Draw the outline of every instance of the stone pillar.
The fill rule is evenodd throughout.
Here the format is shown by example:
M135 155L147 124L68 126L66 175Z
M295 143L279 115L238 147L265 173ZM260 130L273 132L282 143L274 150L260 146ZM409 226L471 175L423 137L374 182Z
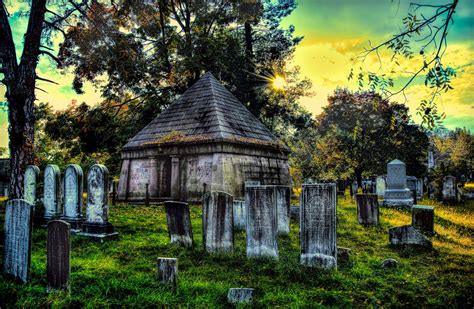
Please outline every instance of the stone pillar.
M70 224L64 221L58 220L53 220L48 223L47 254L47 269L48 291L60 289L67 290L69 289L70 266Z
M180 198L180 171L179 173L180 166L180 162L179 157L171 157L171 197L174 199L179 200Z
M33 205L35 205L36 204L37 194L36 195L37 189L37 178L39 177L40 171L38 167L34 165L28 165L26 168L24 176L24 200L29 203ZM5 193L5 197L9 194Z
M27 282L29 278L29 270L31 258L32 231L33 227L34 206L26 201L21 199L13 199L6 202L4 230L4 272L17 278L23 282Z
M379 208L377 196L376 194L357 194L356 197L357 206L358 220L359 224L366 225L379 225Z
M414 205L412 208L412 226L418 230L425 233L430 234L434 234L434 208L430 206Z
M278 229L276 204L274 200L274 191L272 188L265 186L257 186L253 187L245 187L245 195L247 210L247 222L246 226L247 242L247 257L265 257L263 256L278 258L277 227Z
M175 258L167 258L159 257L157 260L157 278L159 282L163 284L173 286L171 287L176 288L177 284L178 264L178 260Z
M193 237L190 214L189 207L187 203L182 202L170 201L165 201L165 208L167 219L168 230L170 238L170 242L179 244L185 247L193 247Z
M300 224L301 248L301 264L309 266L315 266L328 269L337 267L337 253L336 230L336 185L333 183L322 183L311 185L303 185L303 191L301 197Z
M225 252L233 251L234 244L233 223L233 199L232 195L222 192L209 192L203 197L202 214L203 241L204 249L208 252L226 251Z
M44 196L43 200L44 208L44 217L47 221L51 220L60 216L62 212L61 205L61 177L59 167L56 165L50 164L45 168L44 177Z
M159 173L158 166L158 158L155 156L149 158L150 162L149 163L149 171L150 175L149 184L149 194L150 198L157 198L158 196L159 189L158 178L158 171Z

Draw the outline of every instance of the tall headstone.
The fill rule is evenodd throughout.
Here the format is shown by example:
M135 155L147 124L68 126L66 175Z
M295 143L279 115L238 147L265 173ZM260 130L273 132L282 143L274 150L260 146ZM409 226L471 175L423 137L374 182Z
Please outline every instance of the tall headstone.
M118 233L114 231L114 227L108 220L108 170L104 165L96 164L90 168L87 179L87 199L86 218L82 225L82 232L78 235L86 236L96 240L103 241L109 239L114 239L118 237Z
M453 176L449 175L444 177L443 180L442 197L443 201L456 201L456 178Z
M406 175L406 166L402 161L395 159L387 164L387 187L385 191L383 205L389 207L412 207L413 203L412 192L407 188Z
M430 234L434 234L434 207L421 205L414 205L412 208L412 226L416 229L425 233Z
M28 165L25 170L24 179L24 200L33 205L35 205L36 201L37 178L39 177L40 171L38 167L34 165Z
M69 290L70 266L70 251L71 247L70 242L70 224L61 220L53 220L48 222L47 254L47 268L48 290Z
M202 215L203 241L204 249L208 252L213 252L222 251L226 252L233 251L234 244L233 223L233 196L224 192L212 191L203 196Z
M173 286L171 287L176 288L177 284L178 266L178 262L177 258L169 258L159 257L157 260L157 278L159 282L163 284Z
M377 196L382 197L384 197L384 195L386 188L386 181L385 176L377 176L376 181L376 190Z
M277 214L277 231L279 235L288 235L290 231L290 200L291 188L288 186L276 185L274 186L267 186L274 190L274 194L276 206Z
M273 188L266 186L260 186L258 187L246 187L245 191L245 195L247 210L247 226L246 224L247 244L246 249L247 257L271 257L278 258L277 229L278 231L277 212Z
M333 183L323 183L311 185L304 184L301 199L300 222L301 252L300 260L303 265L320 267L328 269L337 267L337 253L336 230L336 185Z
M193 247L193 237L189 207L187 203L174 201L165 201L165 208L167 219L168 230L171 243L175 243L185 247Z
M80 230L83 218L82 213L83 200L82 196L83 192L83 174L82 169L79 165L75 164L71 164L66 168L63 182L64 186L63 190L64 198L63 214L61 219L71 224L71 230Z
M234 198L233 203L233 220L234 228L241 230L245 230L246 226L246 207L245 200L235 200Z
M376 194L357 194L356 197L357 206L358 220L359 224L366 225L379 225L379 208L377 196Z
M45 169L44 176L44 196L43 200L44 208L44 217L46 221L53 220L61 215L61 189L60 180L61 174L58 166L53 164L49 164Z
M23 282L27 282L29 278L29 270L31 258L32 231L33 227L34 206L26 201L21 199L14 199L7 201L6 205L4 231L4 272L17 278Z

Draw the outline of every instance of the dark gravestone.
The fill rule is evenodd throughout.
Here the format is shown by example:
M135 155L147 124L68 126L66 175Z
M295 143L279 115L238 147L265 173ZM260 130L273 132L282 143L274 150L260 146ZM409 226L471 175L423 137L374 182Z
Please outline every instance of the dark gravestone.
M443 201L451 202L456 201L456 178L453 176L451 176L450 175L443 178L442 197Z
M245 230L246 226L246 209L245 200L233 200L233 218L234 228L241 230Z
M203 199L202 212L203 243L204 248L207 252L228 251L233 251L234 244L233 223L233 199L232 195L222 192L210 192L204 195Z
M402 245L417 246L426 248L431 249L432 245L431 241L418 231L410 225L404 225L406 226L395 227L389 229L389 240L392 245Z
M179 244L185 247L193 247L193 237L192 230L189 207L187 203L182 202L170 201L165 201L165 207L167 219L168 230L170 238L170 242Z
M60 182L61 174L58 166L53 164L49 164L45 169L44 176L44 195L43 199L44 209L44 217L46 221L52 220L60 216L62 212L61 207L61 187Z
M64 221L58 220L53 220L48 223L47 255L47 268L48 290L69 290L70 266L70 224Z
M37 194L36 195L37 189L36 191L37 185L37 180L40 173L40 171L38 167L34 165L28 165L25 170L24 179L24 200L29 203L33 205L35 205L36 204Z
M382 261L381 266L383 268L396 268L398 264L397 260L396 260L392 258L389 258Z
M64 199L63 214L61 220L68 222L71 226L71 230L76 231L80 231L83 218L82 214L83 198L82 199L83 191L83 173L82 169L79 165L75 164L69 164L65 171L63 183L64 184L63 191Z
M308 185L304 184L301 200L300 219L301 253L300 261L303 265L320 267L325 269L336 268L337 264L336 224L336 185L333 183L322 183L320 184Z
M177 284L178 264L178 260L175 258L167 258L159 257L157 260L157 278L159 282L163 284L173 286L171 287L176 288Z
M254 289L250 288L230 288L228 292L227 299L228 303L234 305L251 305L253 300L253 297Z
M261 186L257 187L246 187L245 191L245 195L247 210L247 223L246 227L247 241L247 248L246 246L247 257L271 257L278 258L277 229L277 213L274 192L273 188L265 186Z
M412 208L412 226L418 230L428 234L434 234L434 208L430 206L414 205Z
M379 225L379 207L378 203L377 194L357 194L356 197L357 206L358 220L359 224L368 225Z
M4 272L17 278L23 282L27 282L29 278L29 270L31 257L32 230L33 226L34 206L26 201L21 199L8 200L6 204L4 234Z

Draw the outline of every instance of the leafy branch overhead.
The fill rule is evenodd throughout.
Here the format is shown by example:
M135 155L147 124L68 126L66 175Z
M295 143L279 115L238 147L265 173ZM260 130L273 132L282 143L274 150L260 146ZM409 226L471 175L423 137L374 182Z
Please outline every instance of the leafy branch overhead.
M369 40L369 46L355 60L362 62L356 78L352 68L348 79L357 79L358 85L360 89L367 87L373 91L381 91L387 98L400 94L406 98L405 92L410 85L423 81L425 86L430 88L428 97L420 102L417 112L422 118L423 124L430 128L441 125L445 115L438 112L436 101L442 93L453 89L451 82L456 75L456 69L442 62L448 46L449 27L454 23L454 14L459 0L454 0L445 4L428 4L410 3L408 13L402 20L402 30L391 38L374 46ZM364 70L364 63L370 56L375 56L379 65L375 72ZM381 53L387 50L390 55L389 62L391 68L396 67L388 73L383 70L383 62ZM409 77L399 85L394 81L395 74L405 74ZM408 71L401 65L402 60L407 61L414 70Z

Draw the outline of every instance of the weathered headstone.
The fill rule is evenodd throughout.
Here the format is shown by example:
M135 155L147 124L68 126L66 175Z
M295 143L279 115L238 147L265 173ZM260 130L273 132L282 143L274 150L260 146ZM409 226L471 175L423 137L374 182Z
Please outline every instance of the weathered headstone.
M428 234L434 234L434 207L429 206L417 205L412 206L412 226L418 230Z
M416 187L417 195L418 199L424 198L423 197L424 193L423 188L423 180L422 178L418 178L416 183Z
M407 187L406 180L406 166L402 161L395 159L387 164L387 187L385 191L383 205L389 207L412 207L413 203L413 200L411 192Z
M275 185L277 186L267 186L274 190L274 194L276 206L277 214L277 233L281 235L288 235L290 231L290 198L291 198L290 194L291 188L288 186Z
M277 212L274 193L275 192L271 187L265 186L261 186L257 187L246 187L245 191L245 195L247 210L247 223L246 227L247 241L247 248L246 246L247 257L271 257L278 258L278 254L277 231L278 227L277 216Z
M193 247L193 237L190 214L189 207L187 203L174 201L165 201L165 208L167 219L168 230L171 243L176 243L185 247Z
M227 299L228 303L234 305L251 305L253 300L253 297L254 289L250 288L230 288L228 292Z
M61 215L61 182L60 178L61 174L58 166L53 164L49 164L45 169L44 176L44 196L43 200L44 208L44 217L46 221L53 220Z
M40 171L38 167L34 165L28 165L25 170L24 179L24 200L33 205L35 205L36 201L36 197L37 179L40 173Z
M63 190L64 198L63 214L61 219L71 224L71 230L76 231L80 230L83 218L82 213L83 200L82 196L83 192L83 174L82 169L79 165L75 164L71 164L66 168L63 182L64 186Z
M301 254L300 258L301 264L309 266L314 266L328 269L337 267L336 219L336 186L332 183L322 183L324 184L303 185L303 191L301 196L300 223L301 249Z
M406 226L395 227L389 229L389 240L392 245L404 245L417 246L426 248L431 249L432 247L432 242L421 233L414 228L410 225L404 225Z
M96 164L90 168L87 179L87 199L86 218L82 225L82 232L78 235L89 237L96 240L102 241L110 239L115 239L118 237L118 233L114 231L114 227L108 220L108 170L104 165Z
M456 201L456 178L453 176L444 176L443 180L442 197L443 201Z
M70 224L61 220L53 220L48 222L47 256L47 268L48 290L69 290L70 266Z
M163 284L173 286L171 287L176 288L177 284L178 266L178 258L169 258L159 257L157 260L157 278L159 282Z
M355 199L355 195L356 195L358 190L358 186L357 182L353 182L351 185L351 195L352 193L351 198L354 199Z
M4 233L4 272L17 278L23 282L27 282L29 278L29 270L31 258L32 231L33 227L34 206L26 201L21 199L14 199L6 202Z
M352 265L351 258L351 251L353 251L349 248L343 247L339 247L338 245L337 250L337 260L338 266L342 264L343 265L347 266L351 266Z
M366 225L379 225L379 206L377 196L376 194L357 194L356 197L357 206L358 220L359 224Z
M245 200L233 200L233 218L234 228L241 230L245 230L246 226L246 209Z
M380 197L384 197L384 195L386 187L386 181L385 176L377 176L376 181L376 194Z
M232 251L234 246L233 221L233 196L224 192L212 191L203 196L202 214L203 240L204 249L208 252L227 251Z

